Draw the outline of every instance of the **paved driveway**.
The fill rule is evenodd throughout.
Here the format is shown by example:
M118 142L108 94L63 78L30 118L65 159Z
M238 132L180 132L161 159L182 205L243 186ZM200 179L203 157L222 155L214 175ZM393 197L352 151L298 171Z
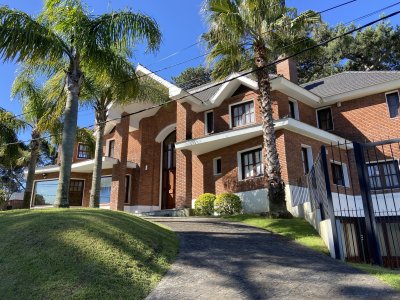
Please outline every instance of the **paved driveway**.
M169 271L154 291L149 295L148 299L268 299L272 298L283 299L367 298L378 299L400 298L400 295L372 277L352 268L345 264L334 260L329 257L304 247L277 235L239 223L230 223L218 219L196 218L148 218L151 220L168 226L177 232L180 238L180 253Z

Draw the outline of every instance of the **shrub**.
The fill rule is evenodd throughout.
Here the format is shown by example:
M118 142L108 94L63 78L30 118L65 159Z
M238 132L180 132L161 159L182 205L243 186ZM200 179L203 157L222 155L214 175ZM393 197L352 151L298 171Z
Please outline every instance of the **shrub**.
M238 214L242 212L242 204L239 196L236 195L231 193L222 193L217 196L215 201L214 204L215 210L218 214L223 215L233 215Z
M209 193L207 193L200 195L195 201L195 210L197 215L213 215L214 211L214 202L216 198L217 197L213 194Z

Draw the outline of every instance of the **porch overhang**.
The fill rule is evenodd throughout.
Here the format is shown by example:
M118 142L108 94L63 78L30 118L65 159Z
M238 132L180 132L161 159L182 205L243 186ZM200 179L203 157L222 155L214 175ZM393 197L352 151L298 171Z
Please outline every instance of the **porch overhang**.
M72 164L71 168L72 172L81 173L92 173L93 171L94 163L94 159L92 160L87 160L80 162ZM103 157L102 160L102 170L110 169L119 162L119 160L115 158L109 157ZM51 173L55 173L60 171L60 166L56 166L52 165L54 166L49 166L35 169L35 174ZM137 164L132 162L128 162L127 164L127 168L132 169L137 167Z
M262 125L253 126L239 129L236 129L220 133L211 135L201 138L186 141L177 143L175 147L178 150L189 150L196 155L200 155L233 145L250 139L255 137L262 136ZM345 148L344 144L347 143L347 149L352 149L352 144L345 139L302 122L289 118L285 119L281 119L274 122L275 131L282 130L287 130L319 141L328 144L341 144Z

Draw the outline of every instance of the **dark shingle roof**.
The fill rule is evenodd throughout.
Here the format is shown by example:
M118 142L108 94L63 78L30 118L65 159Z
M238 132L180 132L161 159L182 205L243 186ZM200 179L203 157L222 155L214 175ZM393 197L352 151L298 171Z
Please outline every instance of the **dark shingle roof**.
M301 85L305 89L321 97L327 97L344 93L349 92L368 87L396 80L400 80L400 71L373 71L359 72L349 71L323 78Z

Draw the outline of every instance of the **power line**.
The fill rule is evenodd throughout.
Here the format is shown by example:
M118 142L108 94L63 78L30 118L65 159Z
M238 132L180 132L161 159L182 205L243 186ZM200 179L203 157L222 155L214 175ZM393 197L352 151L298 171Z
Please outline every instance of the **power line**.
M199 91L194 92L176 99L166 101L160 104L154 105L148 108L139 110L125 115L117 118L111 119L101 123L97 123L97 125L101 124L105 124L114 121L118 120L150 110L167 105L167 104L181 100L193 95L227 83L237 79L241 77L249 75L255 72L259 71L277 64L286 60L297 56L309 51L325 45L331 42L353 33L361 30L374 24L390 18L396 15L400 14L400 10L380 18L376 20L370 22L364 25L351 30L339 35L317 44L310 47L304 49L293 54L276 60L268 64L263 67L257 68L253 70L245 72L233 77L209 86ZM5 145L10 145L22 143L27 143L32 140L26 141L20 141L20 142L4 144ZM53 136L58 136L61 134L54 134L46 137L38 138L37 140L49 138ZM87 127L81 127L88 129L96 126L95 124Z

